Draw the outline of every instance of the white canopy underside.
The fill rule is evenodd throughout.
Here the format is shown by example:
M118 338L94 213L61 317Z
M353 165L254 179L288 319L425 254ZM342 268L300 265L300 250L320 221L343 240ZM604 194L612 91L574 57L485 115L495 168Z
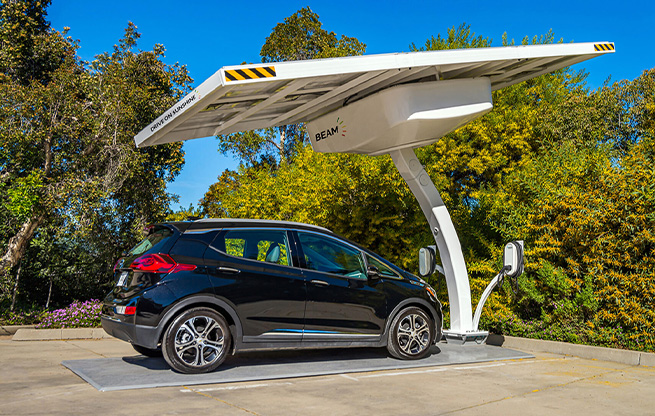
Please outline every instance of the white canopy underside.
M140 147L217 135L311 121L323 115L387 88L404 84L485 77L489 79L493 91L614 51L612 42L520 46L388 54L300 61L232 66L222 68L145 128L135 138L136 145Z

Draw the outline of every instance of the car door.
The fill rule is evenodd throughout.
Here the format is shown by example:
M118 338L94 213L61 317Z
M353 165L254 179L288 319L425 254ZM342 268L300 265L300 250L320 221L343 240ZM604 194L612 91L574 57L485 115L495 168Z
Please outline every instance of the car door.
M305 328L302 341L378 341L385 328L386 306L385 294L379 281L368 279L363 254L358 248L342 240L316 232L298 230L294 235L298 242L301 266L307 281L307 303L305 313Z
M286 230L280 229L239 228L222 230L205 254L205 261L215 294L233 304L242 324L243 334L243 342L300 341L302 337L306 292L305 280L300 269L294 266L290 239Z

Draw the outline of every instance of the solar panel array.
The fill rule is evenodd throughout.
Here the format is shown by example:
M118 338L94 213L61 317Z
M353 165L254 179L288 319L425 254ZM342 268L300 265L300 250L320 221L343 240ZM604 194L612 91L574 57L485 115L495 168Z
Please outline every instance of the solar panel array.
M138 147L257 129L306 122L382 90L396 85L454 79L489 77L493 91L570 66L599 55L615 52L613 43L589 43L523 46L403 53L262 64L241 65L222 68L202 84L155 120L134 138Z

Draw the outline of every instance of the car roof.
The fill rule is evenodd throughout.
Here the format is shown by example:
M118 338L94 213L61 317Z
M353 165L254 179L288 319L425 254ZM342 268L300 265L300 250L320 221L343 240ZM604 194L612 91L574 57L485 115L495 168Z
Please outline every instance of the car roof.
M312 230L334 234L332 231L326 228L310 224L287 221L256 219L219 218L210 218L208 219L201 219L193 221L169 223L175 226L181 231L197 231L221 228L250 227L260 227L262 226L274 228L290 228Z

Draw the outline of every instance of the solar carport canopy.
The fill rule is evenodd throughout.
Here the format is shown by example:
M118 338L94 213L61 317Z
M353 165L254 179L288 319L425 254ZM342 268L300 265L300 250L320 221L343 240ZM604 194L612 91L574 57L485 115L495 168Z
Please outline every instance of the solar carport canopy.
M135 137L136 146L140 147L249 130L306 122L382 90L396 85L444 80L489 77L492 91L614 51L614 43L588 43L520 46L385 54L314 60L232 66L222 68L155 120Z

